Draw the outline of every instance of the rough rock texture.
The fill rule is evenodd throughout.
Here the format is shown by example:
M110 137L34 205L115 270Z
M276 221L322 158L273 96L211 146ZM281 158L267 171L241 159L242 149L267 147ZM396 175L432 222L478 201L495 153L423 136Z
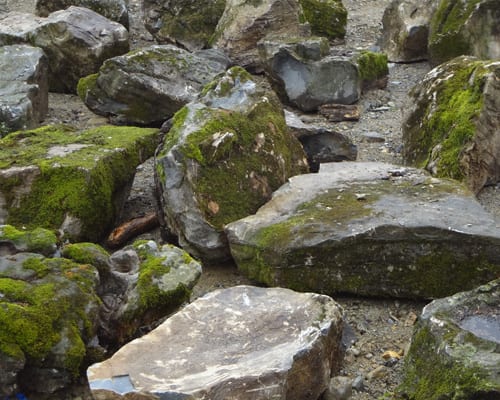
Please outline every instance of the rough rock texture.
M59 229L66 239L97 241L103 237L112 226L133 179L137 165L153 155L158 142L159 131L155 129L104 126L83 132L75 131L68 127L58 126L46 126L35 130L12 133L0 140L0 224L8 223L18 227Z
M59 10L63 10L71 6L76 6L90 9L97 13L102 15L110 20L118 22L128 29L129 25L129 19L127 6L128 0L36 0L35 8L38 15L46 18L51 13Z
M39 253L49 257L54 255L56 251L57 237L52 231L41 228L36 228L33 230L18 230L14 227L9 225L0 225L0 256L7 254L14 254L20 252L28 252Z
M382 50L387 54L389 60L393 62L412 62L428 59L427 49L430 23L433 14L439 2L435 0L393 0L384 12L382 21L383 27L381 41Z
M281 105L272 91L256 83L248 73L239 67L234 67L208 85L198 100L189 104L175 114L172 127L156 157L156 171L166 224L172 233L176 234L182 247L207 263L229 258L229 251L223 229L225 224L251 214L270 198L272 192L284 183L290 176L307 171L305 156L299 142L290 133L286 126Z
M487 213L464 186L455 181L431 178L422 171L402 168L380 163L345 163L323 164L319 173L292 177L289 182L273 194L273 198L254 215L227 225L226 230L231 250L238 267L250 277L266 284L288 287L297 290L330 294L344 292L373 296L422 297L426 298L441 297L493 279L500 269L500 229L492 216Z
M238 286L212 292L190 304L147 335L130 343L121 349L110 359L90 367L88 371L89 383L96 399L124 398L134 392L135 399L150 399L152 395L167 399L205 399L209 400L228 399L248 400L253 399L316 400L327 387L332 370L338 369L340 360L340 341L342 330L342 310L330 297L314 294L301 294L285 289L269 289L246 286Z
M24 45L1 46L0 49L0 101L0 137L12 131L33 128L43 120L48 110L48 60L40 48Z
M424 308L414 332L410 349L405 359L405 378L399 390L406 393L404 398L419 400L452 398L457 400L474 399L500 399L500 378L498 369L500 365L500 280L498 279L469 292L463 292L447 298L435 300Z
M89 9L72 6L65 10L55 12L46 18L37 17L31 14L18 13L14 12L0 16L0 45L20 43L27 43L43 49L49 61L49 87L51 91L62 92L75 92L77 83L80 78L96 72L103 62L107 59L127 52L129 48L127 30L120 24L113 22Z
M406 163L423 167L438 176L444 176L465 181L472 191L479 192L485 185L494 184L500 180L500 61L480 61L471 57L459 57L431 70L411 92L414 106L408 111L403 124L403 139L404 143L403 158Z
M428 46L430 62L436 65L461 55L468 55L475 56L481 59L500 59L500 8L497 0L441 0L431 20Z
M98 73L82 79L78 85L78 92L81 98L91 110L98 114L111 117L112 121L118 123L127 123L144 125L149 124L160 124L169 118L183 106L194 99L204 86L218 74L225 71L230 62L221 52L213 50L203 50L193 53L187 51L171 45L156 45L149 47L135 50L125 55L109 59L103 64Z
M341 0L299 0L303 14L302 18L310 24L311 32L314 35L325 37L329 39L339 39L344 38L346 32L347 18L347 12Z
M226 3L226 0L192 0L186 1L144 0L145 27L159 43L173 43L192 51L201 49L207 47L211 38L224 11Z

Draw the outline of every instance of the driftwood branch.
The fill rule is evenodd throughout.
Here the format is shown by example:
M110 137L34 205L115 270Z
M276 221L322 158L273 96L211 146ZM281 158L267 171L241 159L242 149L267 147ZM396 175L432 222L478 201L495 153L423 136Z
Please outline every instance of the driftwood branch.
M330 104L325 104L320 106L318 112L332 122L349 121L355 121L359 120L360 116L360 111L357 105Z
M149 231L159 226L159 220L156 213L152 212L142 217L135 218L124 223L113 230L106 240L106 245L113 249L121 246L127 242L128 240L141 234Z

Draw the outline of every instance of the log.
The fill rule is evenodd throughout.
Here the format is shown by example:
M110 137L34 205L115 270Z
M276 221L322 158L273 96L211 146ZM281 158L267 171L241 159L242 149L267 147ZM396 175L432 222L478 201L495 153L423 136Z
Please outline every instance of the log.
M141 234L149 231L159 226L159 220L156 213L152 212L145 215L145 216L132 219L122 224L113 230L106 240L106 246L113 248L119 247L126 243L128 240Z
M331 104L325 104L320 106L318 112L332 122L349 121L355 121L359 120L360 116L360 111L357 105Z

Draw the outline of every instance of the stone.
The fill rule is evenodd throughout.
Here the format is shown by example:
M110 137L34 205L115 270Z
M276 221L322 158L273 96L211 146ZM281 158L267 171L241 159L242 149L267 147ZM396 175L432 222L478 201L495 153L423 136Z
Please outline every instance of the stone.
M425 168L436 176L444 176L465 181L473 193L478 193L484 186L497 183L500 179L500 111L500 61L483 61L470 57L459 57L432 69L410 93L412 107L407 110L403 123L403 159L405 163Z
M122 56L111 58L104 62L98 73L81 79L78 85L78 94L89 108L97 114L110 117L113 123L144 125L160 124L169 118L187 103L194 100L205 84L209 83L216 75L225 71L231 62L221 52L214 50L203 50L192 53L171 45L154 45L132 51Z
M41 49L26 45L0 46L0 69L3 73L0 77L0 138L10 132L17 130L35 128L44 118L48 111L48 60Z
M50 91L75 93L77 83L80 78L96 72L101 65L106 59L125 53L129 50L128 31L120 24L112 21L86 8L71 6L65 10L57 11L44 18L39 17L29 14L13 12L0 16L0 45L24 43L42 48L48 59L49 65L49 71L48 75Z
M290 178L289 182L273 193L273 198L253 215L226 225L225 229L232 254L239 269L249 277L267 285L287 287L301 291L311 291L328 294L351 293L359 295L419 298L438 298L487 282L495 277L500 267L500 228L492 216L485 211L465 186L455 181L433 178L421 170L403 168L381 163L356 162L322 164L319 173L301 175Z
M52 231L41 228L36 228L32 230L18 230L14 227L9 225L0 225L0 256L15 254L21 252L28 252L39 253L48 257L55 255L57 248L57 237Z
M133 341L122 348L109 359L101 363L93 365L87 371L90 387L96 400L108 398L128 398L133 392L136 399L149 399L155 396L165 399L236 399L243 400L276 398L290 400L318 399L328 385L331 373L339 368L341 361L340 341L342 329L342 310L330 297L312 293L302 294L280 288L267 289L248 286L238 286L209 293L184 308L147 335Z
M40 227L59 231L64 239L74 241L100 241L113 226L133 180L137 166L153 155L159 139L159 130L152 128L102 126L88 131L79 132L67 126L46 126L37 129L12 133L0 140L0 224L10 224L20 229L25 227L29 229Z
M309 23L313 35L325 37L331 40L344 38L346 32L347 18L347 11L341 0L299 0L303 13L302 18Z
M352 381L350 378L343 376L336 376L331 379L327 390L323 396L323 400L347 400L351 398L352 394Z
M500 379L499 375L500 357L500 279L495 280L468 292L461 292L446 298L435 300L424 308L415 328L409 351L405 358L405 365L403 381L397 392L405 393L405 397L417 400L433 398L476 399L500 399Z
M197 100L188 104L174 115L172 126L157 153L155 170L165 223L171 233L177 236L181 247L205 263L213 263L231 258L223 229L225 224L253 213L270 198L272 192L280 186L291 176L307 171L307 164L303 150L297 139L291 135L286 125L281 104L273 92L263 84L259 84L242 67L233 67L206 86Z
M151 33L158 43L166 43L175 44L188 50L193 51L207 48L214 33L220 18L224 12L226 0L193 0L180 2L159 0L144 0L145 27Z

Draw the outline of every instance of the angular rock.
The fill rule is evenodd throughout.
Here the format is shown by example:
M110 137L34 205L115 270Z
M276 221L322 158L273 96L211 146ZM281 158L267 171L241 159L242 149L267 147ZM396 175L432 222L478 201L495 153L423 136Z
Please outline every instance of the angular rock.
M341 0L299 0L303 13L303 19L309 23L312 34L325 37L331 40L344 38L346 32L347 18L347 12Z
M2 71L0 78L0 138L11 131L34 128L44 119L48 109L48 60L41 49L26 45L0 46L0 71Z
M172 43L191 51L207 48L210 40L225 9L226 0L192 0L179 2L159 0L144 0L145 27L159 43Z
M403 160L408 164L424 167L436 176L444 176L465 181L471 190L477 193L486 185L494 184L500 180L500 98L500 61L482 61L469 57L459 57L433 69L424 78L411 92L413 107L408 110L403 123Z
M126 345L105 362L91 366L87 373L93 394L96 399L114 398L118 399L127 398L133 393L136 399L149 399L155 396L165 399L237 399L242 400L275 398L290 400L317 399L328 386L331 373L339 368L341 360L340 343L342 328L342 310L330 297L311 293L301 294L282 288L269 289L246 286L239 286L211 292L182 309L149 334Z
M500 8L497 0L441 0L432 18L430 26L428 49L430 62L435 65L442 63L458 56L465 55L475 56L481 59L496 59L500 58L500 14Z
M165 221L171 232L177 236L182 247L203 261L209 263L229 258L229 251L223 229L225 224L251 214L269 199L272 192L284 183L290 176L306 171L305 156L299 142L290 133L286 126L281 105L272 91L256 83L246 71L239 67L234 67L208 85L198 100L189 104L175 114L172 126L156 157L156 173Z
M194 100L205 84L211 81L216 75L225 71L231 62L221 52L214 50L203 50L193 53L187 51L171 45L155 45L150 47L136 50L122 56L111 58L104 63L97 74L91 75L81 80L78 85L78 94L90 109L98 114L110 117L113 122L122 124L126 123L143 125L160 124L169 118L177 111L190 101Z
M431 298L444 296L494 279L500 269L500 228L491 215L486 212L464 186L455 181L432 178L420 170L400 168L382 163L345 163L323 164L319 173L292 177L289 182L273 194L273 198L254 215L226 225L226 230L232 254L239 268L250 277L268 285L276 285L303 291L312 291L329 294L341 292L373 296L385 296Z
M422 400L433 398L474 399L500 399L500 378L499 374L500 354L500 280L498 279L471 291L459 293L447 298L436 300L426 306L418 320L412 339L411 347L405 359L405 375L399 391L405 393L405 399Z
M39 253L49 257L55 254L57 246L57 237L53 232L42 228L36 228L30 231L25 230L21 231L10 225L0 225L0 256L22 252L30 252Z
M132 182L137 165L153 155L159 139L159 131L155 129L105 126L83 132L77 132L69 127L46 126L35 130L15 132L0 140L0 223L29 228L42 227L61 231L63 237L76 241L99 241L113 225Z
M65 10L55 12L45 19L33 15L13 12L0 17L0 45L19 43L28 43L43 49L49 61L49 87L51 91L75 93L79 78L95 73L106 59L125 53L129 50L128 32L122 25L111 21L99 14L86 8L72 6Z

